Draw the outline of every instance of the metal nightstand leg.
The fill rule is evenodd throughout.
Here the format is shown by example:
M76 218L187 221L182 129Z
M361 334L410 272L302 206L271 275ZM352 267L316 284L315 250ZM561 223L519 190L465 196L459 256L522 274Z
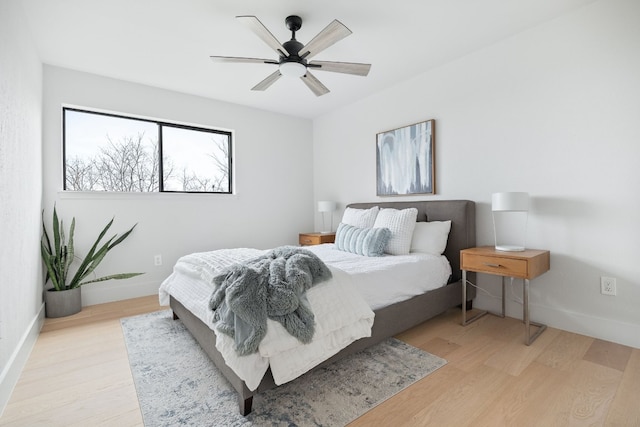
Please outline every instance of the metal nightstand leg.
M501 302L501 313L500 317L503 318L505 317L505 276L502 276L501 285L502 285L501 288L502 295L501 296L502 301Z
M501 289L502 293L501 298L502 298L501 305L501 314L492 313L487 310L483 310L478 313L471 318L467 320L466 315L466 288L467 284L466 275L467 271L463 270L462 271L462 325L465 326L477 320L487 314L491 314L503 318L505 317L505 279L503 275L502 280L502 284Z
M524 279L523 296L523 315L525 327L525 342L527 346L534 342L537 338L547 327L546 325L530 321L529 304L529 279ZM537 327L538 329L532 336L531 332L531 326Z

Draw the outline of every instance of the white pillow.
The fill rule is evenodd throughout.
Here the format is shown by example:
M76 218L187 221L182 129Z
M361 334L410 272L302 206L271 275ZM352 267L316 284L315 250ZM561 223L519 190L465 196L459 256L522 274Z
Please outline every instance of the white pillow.
M394 255L403 255L408 254L410 250L413 231L415 226L418 212L416 208L409 208L401 210L390 208L381 209L377 216L373 228L388 228L391 232L391 237L387 245L385 252Z
M428 253L428 254L441 255L445 250L451 226L451 220L445 221L417 222L413 234L411 245L411 252Z
M341 222L355 227L362 228L372 228L373 226L379 211L379 206L375 206L368 209L359 209L347 207L343 215Z

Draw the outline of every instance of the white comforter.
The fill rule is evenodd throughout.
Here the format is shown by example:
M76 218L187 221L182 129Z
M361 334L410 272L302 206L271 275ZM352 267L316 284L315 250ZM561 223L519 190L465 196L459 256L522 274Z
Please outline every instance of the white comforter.
M264 251L244 249L228 249L188 255L179 259L174 268L174 272L160 286L160 303L168 306L170 294L178 300L188 309L207 324L213 326L216 333L216 347L221 353L229 367L244 381L250 390L255 390L270 365L275 382L279 385L292 380L333 355L357 339L370 336L375 314L355 289L348 274L337 268L329 266L334 278L319 284L307 291L307 297L315 315L316 331L312 342L303 344L286 332L280 323L269 319L267 334L259 346L259 352L246 356L238 356L234 348L234 339L216 331L212 321L213 312L208 308L209 298L213 290L212 279L220 269L237 262L261 255Z
M405 255L387 255L380 257L368 257L337 250L334 244L324 244L307 247L328 265L341 270L349 274L356 289L374 311L378 309L446 285L452 272L450 264L445 256L420 253L412 253Z

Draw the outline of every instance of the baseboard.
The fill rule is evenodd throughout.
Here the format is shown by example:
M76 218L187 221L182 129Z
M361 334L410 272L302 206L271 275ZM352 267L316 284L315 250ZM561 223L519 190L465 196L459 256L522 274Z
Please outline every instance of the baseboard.
M636 348L640 349L640 336L638 332L640 325L623 322L617 320L601 318L580 313L530 303L531 320L545 324L551 327ZM474 307L496 312L500 310L499 305L499 299L482 295L474 300ZM523 319L522 306L518 303L507 300L506 316Z
M91 284L82 287L82 305L87 306L135 298L151 295L158 294L159 282L144 282L132 283L125 281L113 281L97 284L98 286Z
M0 417L1 417L9 401L10 397L34 346L44 322L45 312L43 304L22 337L18 345L10 357L8 362L0 375Z
M561 311L544 306L531 304L530 307L532 320L547 324L548 326L624 345L640 349L640 335L638 332L640 325L627 323L612 319L607 319L575 312L567 311Z

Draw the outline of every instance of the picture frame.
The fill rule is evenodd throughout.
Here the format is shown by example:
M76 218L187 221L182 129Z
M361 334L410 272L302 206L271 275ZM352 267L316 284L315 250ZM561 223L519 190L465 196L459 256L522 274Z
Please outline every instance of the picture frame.
M376 156L377 196L397 196L427 194L435 194L435 120L431 119L399 128L381 132L376 135Z

